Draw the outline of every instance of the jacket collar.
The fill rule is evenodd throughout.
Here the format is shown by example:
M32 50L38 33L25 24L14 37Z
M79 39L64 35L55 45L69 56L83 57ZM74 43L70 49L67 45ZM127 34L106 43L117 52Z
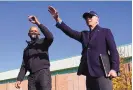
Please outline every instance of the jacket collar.
M90 28L90 32L92 32L100 29L101 27L98 25L96 25L92 31Z
M30 45L35 44L36 43L38 39L34 40L32 40L30 41L26 40L27 44Z

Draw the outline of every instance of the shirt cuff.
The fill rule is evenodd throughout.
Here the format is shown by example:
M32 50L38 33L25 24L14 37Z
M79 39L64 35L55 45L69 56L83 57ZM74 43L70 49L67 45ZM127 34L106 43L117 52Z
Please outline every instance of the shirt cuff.
M61 24L62 23L62 19L61 21L57 22L57 24Z

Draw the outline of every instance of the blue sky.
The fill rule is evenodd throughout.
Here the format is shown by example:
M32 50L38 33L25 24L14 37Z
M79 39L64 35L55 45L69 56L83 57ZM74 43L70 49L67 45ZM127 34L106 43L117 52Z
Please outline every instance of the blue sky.
M27 46L25 40L29 40L27 33L29 29L29 28L34 25L30 23L27 18L28 15L36 15L42 24L43 24L48 27L51 32L53 33L54 37L54 41L49 50L50 60L51 61L61 59L78 55L80 55L82 49L81 48L81 44L73 39L72 39L65 35L62 31L55 27L55 22L49 13L47 7L50 5L54 6L58 11L63 21L72 28L78 31L81 31L86 29L89 30L82 16L83 13L90 10L93 10L97 12L100 18L100 26L104 27L109 28L111 29L115 39L117 46L131 43L132 31L132 10L132 5L131 1L126 2L118 1L104 2L106 1L85 1L87 2L79 1L69 2L61 1L55 2L57 1L44 1L40 2L34 1L36 2L0 2L0 12L1 10L0 17L0 42L1 40L0 47L0 72L18 68L20 68L20 67L22 60L23 49ZM43 35L40 36L43 37Z

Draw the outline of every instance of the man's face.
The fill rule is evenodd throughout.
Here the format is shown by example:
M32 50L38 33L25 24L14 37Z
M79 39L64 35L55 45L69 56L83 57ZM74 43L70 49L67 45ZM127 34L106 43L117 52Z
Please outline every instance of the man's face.
M86 22L87 25L90 26L94 26L98 24L98 17L96 16L91 15L89 16L88 16L85 18Z
M39 37L39 35L40 35L37 27L31 27L28 34L31 39L34 39Z

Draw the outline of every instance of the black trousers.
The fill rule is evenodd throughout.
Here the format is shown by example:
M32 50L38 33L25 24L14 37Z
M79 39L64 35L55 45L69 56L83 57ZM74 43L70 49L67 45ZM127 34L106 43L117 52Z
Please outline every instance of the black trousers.
M95 77L87 76L86 79L86 86L87 90L113 90L112 81L110 78L105 78L104 76L100 77Z
M28 90L51 90L51 74L49 69L43 69L41 70L40 70L35 73L29 75L28 78Z

